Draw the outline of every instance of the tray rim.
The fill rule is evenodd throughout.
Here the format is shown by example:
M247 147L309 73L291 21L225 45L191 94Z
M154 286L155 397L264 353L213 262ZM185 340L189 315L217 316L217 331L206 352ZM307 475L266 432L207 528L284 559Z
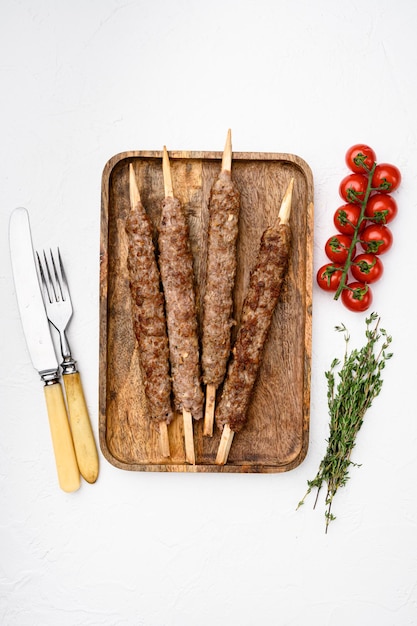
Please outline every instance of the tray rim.
M312 339L313 248L314 191L312 170L306 161L296 154L275 152L242 152L233 152L233 161L279 161L291 163L299 169L305 177L307 190L306 209L307 240L312 244L306 247L305 265L306 277L304 343L304 364L302 445L296 455L285 464L257 463L236 464L229 463L223 466L208 464L189 465L184 463L169 464L151 463L133 463L120 460L110 450L107 444L106 412L107 368L107 360L99 359L99 441L102 454L109 463L115 467L127 471L175 473L248 473L259 474L282 473L294 469L303 462L307 454L309 445L310 414ZM103 282L107 287L108 233L109 217L108 213L109 193L109 186L113 170L121 161L129 159L162 159L163 150L129 150L117 153L108 160L103 169L101 179L100 251L99 342L99 352L100 356L107 351L107 288L103 297ZM223 153L219 151L168 150L170 159L187 160L206 160L221 161Z

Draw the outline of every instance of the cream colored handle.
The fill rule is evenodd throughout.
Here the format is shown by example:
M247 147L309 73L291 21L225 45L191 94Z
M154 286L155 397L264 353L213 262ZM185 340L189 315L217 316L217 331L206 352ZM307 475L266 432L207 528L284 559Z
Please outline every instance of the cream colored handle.
M98 454L83 391L81 380L79 372L68 374L64 374L62 378L65 386L69 418L76 456L78 464L81 474L86 481L93 484L97 479L99 470L99 465Z
M80 475L76 458L62 390L60 383L53 384L44 386L44 392L47 408L51 434L60 488L66 492L73 492L79 489L80 485Z

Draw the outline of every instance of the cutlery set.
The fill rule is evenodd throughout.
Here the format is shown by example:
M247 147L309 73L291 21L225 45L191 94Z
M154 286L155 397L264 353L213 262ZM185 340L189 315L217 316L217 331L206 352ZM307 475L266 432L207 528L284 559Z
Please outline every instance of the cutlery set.
M97 480L99 466L98 455L78 368L72 355L66 333L73 311L67 280L59 248L54 256L52 249L48 255L44 252L34 254L28 212L23 208L16 208L11 215L9 234L11 258L17 300L23 328L30 357L44 384L44 390L59 484L64 492L74 492L80 487L80 474L89 484ZM62 377L64 383L66 402L61 384L61 374L51 332L51 326L59 333Z

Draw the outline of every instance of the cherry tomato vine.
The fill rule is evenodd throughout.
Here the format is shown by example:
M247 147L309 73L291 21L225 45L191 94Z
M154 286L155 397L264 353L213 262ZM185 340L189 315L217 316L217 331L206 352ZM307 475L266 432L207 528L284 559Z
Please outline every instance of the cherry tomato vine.
M391 248L393 237L391 230L387 226L397 215L397 205L395 200L390 194L398 188L401 182L401 174L397 166L387 163L377 164L374 149L364 144L356 144L346 151L345 161L351 173L344 177L339 186L339 193L345 203L335 211L333 221L338 233L329 238L325 245L325 253L331 262L319 268L317 275L318 285L324 290L334 292L334 300L341 298L344 305L352 311L365 311L371 306L373 298L369 284L379 280L383 273L383 264L379 257Z

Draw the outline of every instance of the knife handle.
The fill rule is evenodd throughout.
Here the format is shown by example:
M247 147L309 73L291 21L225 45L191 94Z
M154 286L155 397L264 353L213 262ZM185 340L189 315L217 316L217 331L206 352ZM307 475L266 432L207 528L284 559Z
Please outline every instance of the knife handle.
M44 386L44 392L47 408L51 434L57 470L59 484L62 490L66 492L73 492L79 489L80 485L80 474L77 463L62 390L61 383L57 382L52 384L48 384Z
M78 466L81 474L86 481L93 484L97 479L99 471L99 463L98 454L93 434L80 376L79 371L73 373L63 374L63 378L66 394L69 418Z

